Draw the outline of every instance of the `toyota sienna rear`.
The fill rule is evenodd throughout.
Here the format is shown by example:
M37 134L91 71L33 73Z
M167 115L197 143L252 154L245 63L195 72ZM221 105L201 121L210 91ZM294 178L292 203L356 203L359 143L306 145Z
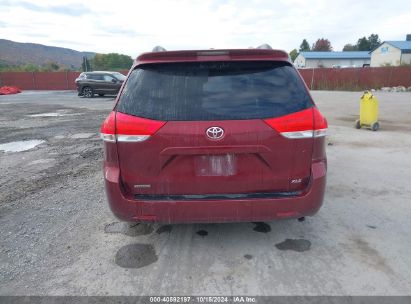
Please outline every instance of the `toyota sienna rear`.
M315 214L322 205L326 181L326 171L325 138L327 123L315 105L300 75L283 50L256 49L181 51L168 51L145 53L138 57L120 91L114 108L101 127L101 135L104 141L104 174L106 191L111 209L118 218L130 221L177 223L196 222L265 221L282 218L298 218Z

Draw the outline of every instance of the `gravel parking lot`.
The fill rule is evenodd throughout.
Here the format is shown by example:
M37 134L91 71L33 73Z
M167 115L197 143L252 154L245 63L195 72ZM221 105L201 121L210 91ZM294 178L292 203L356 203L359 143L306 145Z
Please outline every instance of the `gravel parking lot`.
M411 93L376 93L380 100L381 130L377 132L353 127L358 111L360 92L340 92L314 91L313 97L330 124L327 150L329 162L328 182L324 206L317 215L302 222L287 220L263 223L168 225L131 225L119 222L110 212L105 197L102 174L102 145L98 135L100 124L113 106L114 98L81 99L73 92L30 92L9 96L0 96L0 295L272 295L411 295L411 187L410 179L411 157ZM31 146L31 150L15 152Z

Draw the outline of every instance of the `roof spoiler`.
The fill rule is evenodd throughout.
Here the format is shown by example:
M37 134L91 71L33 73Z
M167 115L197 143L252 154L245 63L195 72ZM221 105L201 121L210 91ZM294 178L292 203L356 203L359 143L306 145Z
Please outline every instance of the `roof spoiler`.
M152 52L163 52L167 50L164 47L160 46L155 46L152 50ZM260 45L256 48L259 49L267 49L272 50L272 48L269 44L265 43ZM252 48L251 46L250 48Z
M201 61L228 60L270 60L274 58L289 61L289 55L285 52L280 50L266 49L259 49L255 48L253 49L235 49L201 50L171 51L163 51L143 53L136 58L137 63L147 63L189 61Z

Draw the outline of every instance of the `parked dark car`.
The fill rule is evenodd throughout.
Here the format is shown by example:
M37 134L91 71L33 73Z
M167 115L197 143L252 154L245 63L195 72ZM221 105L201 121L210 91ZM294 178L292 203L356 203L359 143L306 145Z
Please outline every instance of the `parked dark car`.
M78 94L80 96L91 98L96 94L100 96L109 95L116 95L120 89L122 84L126 78L124 75L118 72L100 71L95 71L93 72L85 72L81 73L77 79L75 80L77 88Z
M266 221L282 218L299 218L315 214L322 205L326 182L327 161L325 151L326 120L315 105L303 80L285 52L271 49L214 50L171 51L144 53L138 57L118 97L114 108L101 127L101 135L104 142L104 175L106 191L111 209L116 216L127 221L179 223L190 222Z

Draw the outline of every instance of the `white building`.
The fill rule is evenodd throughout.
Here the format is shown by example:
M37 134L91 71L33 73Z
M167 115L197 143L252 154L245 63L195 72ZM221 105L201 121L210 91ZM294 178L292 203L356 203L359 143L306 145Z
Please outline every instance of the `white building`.
M411 65L411 35L407 35L407 41L385 41L372 51L370 52L371 56L371 67L377 67L386 65L397 66L406 64Z
M309 52L300 52L294 61L294 65L298 68L314 68L323 67L327 68L334 67L358 67L369 66L371 61L371 56L368 51L357 51L335 52L317 52L311 51Z

